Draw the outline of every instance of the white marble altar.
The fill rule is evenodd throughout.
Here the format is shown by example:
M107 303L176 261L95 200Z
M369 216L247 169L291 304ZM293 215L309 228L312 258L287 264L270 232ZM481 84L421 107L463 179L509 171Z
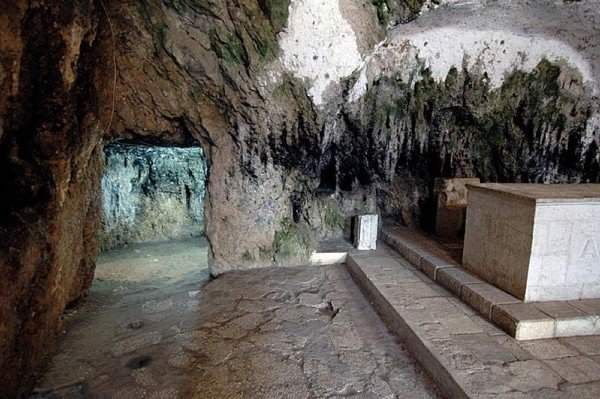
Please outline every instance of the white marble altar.
M527 302L600 298L600 184L554 185L528 184L482 184L468 186L469 193L463 261L464 266L485 280Z

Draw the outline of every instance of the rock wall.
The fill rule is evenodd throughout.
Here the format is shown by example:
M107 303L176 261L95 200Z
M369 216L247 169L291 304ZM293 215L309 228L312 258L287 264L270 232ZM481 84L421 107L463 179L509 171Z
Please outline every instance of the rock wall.
M598 137L600 133L598 97L600 31L588 22L598 19L598 9L593 9L593 1L575 4L555 4L495 2L472 2L460 7L443 7L424 13L414 22L394 28L357 70L350 82L347 100L342 112L346 132L344 136L353 147L357 137L368 137L372 148L370 175L380 178L378 201L382 213L396 216L409 225L431 228L435 206L433 192L435 177L478 177L485 181L554 183L599 182ZM355 158L353 151L345 150L351 161Z
M50 2L0 1L0 189L3 194L0 203L0 398L14 398L26 394L57 333L61 328L61 316L66 306L76 301L84 295L93 277L95 259L98 249L97 233L99 228L100 204L99 192L102 162L102 135L108 124L109 114L99 109L93 69L98 60L96 55L97 31L100 21L93 1L82 0L70 2Z
M207 173L205 160L201 149L197 147L182 148L124 144L112 144L104 148L105 164L102 180L102 222L100 242L101 249L105 250L131 243L177 239L193 236L199 236L203 233L205 182Z
M433 178L441 176L476 176L488 181L598 182L598 88L600 61L599 11L596 0L569 2L461 0L436 1L410 0L226 0L215 2L145 0L126 2L80 0L63 4L59 2L0 1L0 88L0 162L0 184L4 195L0 202L0 370L3 376L0 397L27 391L32 370L38 367L59 325L64 307L84 296L91 281L99 240L103 143L121 139L160 145L201 145L210 167L204 208L212 274L261 266L302 264L320 238L340 236L347 228L349 215L366 211L399 217L408 225L427 226L433 204Z

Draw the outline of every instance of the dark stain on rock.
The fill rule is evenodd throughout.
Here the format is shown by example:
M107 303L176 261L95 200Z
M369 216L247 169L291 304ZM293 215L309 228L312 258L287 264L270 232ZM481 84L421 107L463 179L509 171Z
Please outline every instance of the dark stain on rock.
M142 355L134 357L127 361L126 366L128 368L133 370L143 368L149 365L152 361L153 360L151 356L145 355Z

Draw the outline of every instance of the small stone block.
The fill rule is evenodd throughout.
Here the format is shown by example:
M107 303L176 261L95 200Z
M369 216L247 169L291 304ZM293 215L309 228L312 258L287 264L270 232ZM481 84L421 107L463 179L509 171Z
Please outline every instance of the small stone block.
M462 287L468 284L472 284L483 283L483 281L469 273L468 273L461 269L456 267L449 268L444 268L440 270L436 273L436 281L459 297L461 296Z
M398 253L403 257L406 258L409 246L407 241L398 236L393 233L388 232L384 227L383 231L385 242L389 245Z
M598 316L587 316L583 317L570 319L556 319L555 337L563 337L580 336L600 334L600 325L598 325Z
M600 365L588 357L582 356L577 356L575 357L570 357L552 360L547 360L546 363L557 373L566 380L571 383L578 384L600 380Z
M420 268L421 261L428 253L425 249L415 245L415 246L408 247L406 253L406 258L411 264L417 268Z
M491 285L485 283L483 284L472 284L463 286L461 294L461 299L475 309L487 319L491 319L491 311L493 306L503 304L518 303L522 302L516 298Z
M584 312L578 309L571 305L566 301L552 301L550 302L545 302L533 303L538 309L550 316L556 319L563 318L561 319L574 318L581 317L586 315Z
M522 342L519 345L525 350L532 354L535 358L544 360L561 358L579 355L577 351L568 347L556 339L542 339L540 340L534 340Z
M575 348L583 354L592 356L596 355L600 355L600 336L573 337L565 338L561 341L565 342Z
M494 306L492 309L492 321L510 335L519 340L554 338L555 320L542 312L533 305L524 303L514 303Z
M378 215L358 215L355 220L354 233L354 245L359 250L375 250L376 246L378 229Z
M556 319L555 337L563 337L598 334L596 323L598 316L590 315L577 308L566 301L552 301L546 302L535 303L535 306L543 312Z
M592 315L600 315L600 299L586 299L588 300L569 301L568 300L569 304L586 313Z
M400 240L392 234L392 233L385 229L382 229L382 237L383 241L391 247L397 250L398 245Z

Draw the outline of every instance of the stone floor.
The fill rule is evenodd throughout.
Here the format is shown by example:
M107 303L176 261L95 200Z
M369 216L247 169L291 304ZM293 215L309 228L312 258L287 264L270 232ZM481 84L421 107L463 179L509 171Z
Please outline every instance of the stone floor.
M439 392L403 346L387 330L348 274L344 266L332 266L272 269L229 273L210 282L206 268L206 243L191 241L136 246L106 254L100 260L95 281L88 300L68 316L67 328L59 349L33 397L40 398L324 398L346 397L367 398L438 398Z

